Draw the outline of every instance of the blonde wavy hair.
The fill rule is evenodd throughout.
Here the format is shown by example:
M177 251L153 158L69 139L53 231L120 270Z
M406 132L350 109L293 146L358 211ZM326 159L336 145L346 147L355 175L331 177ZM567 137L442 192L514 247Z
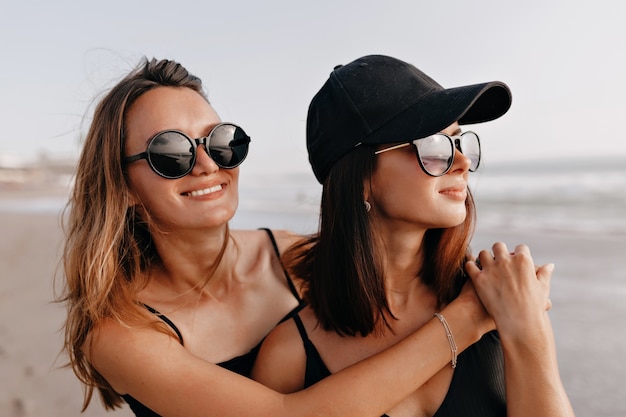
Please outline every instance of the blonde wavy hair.
M114 320L126 326L150 325L165 331L160 321L146 313L146 309L137 299L136 295L146 284L146 271L157 256L152 244L148 227L150 219L140 217L129 200L129 190L122 163L124 145L126 113L135 100L149 90L162 86L186 87L198 92L208 101L200 80L175 61L144 59L106 94L95 108L93 119L84 141L83 149L77 166L75 184L64 213L63 226L65 241L62 260L65 278L62 293L57 299L67 306L67 319L64 325L64 350L69 356L69 365L85 387L83 407L84 412L92 399L94 388L98 390L105 408L109 410L121 406L123 399L91 365L84 354L85 344L89 333L104 320Z

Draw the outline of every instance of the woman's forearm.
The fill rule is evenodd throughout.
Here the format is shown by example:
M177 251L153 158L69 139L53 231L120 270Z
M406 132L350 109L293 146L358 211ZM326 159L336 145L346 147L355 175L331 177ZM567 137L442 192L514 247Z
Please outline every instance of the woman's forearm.
M132 328L113 322L104 323L99 331L94 333L87 351L94 366L118 393L130 395L161 415L169 417L216 416L220 417L250 415L273 417L322 416L328 417L367 416L378 417L418 388L445 366L450 366L451 354L449 341L441 322L434 317L417 331L388 349L332 375L305 390L290 394L281 394L261 384L198 358L166 334L149 329ZM460 352L478 340L484 334L494 328L494 323L487 315L474 292L465 291L441 312L448 322Z
M413 334L386 350L330 376L307 389L287 396L285 404L287 410L292 409L302 410L302 406L316 412L311 415L322 416L379 416L417 389L445 366L450 366L451 356L450 344L440 320L434 318ZM480 339L483 334L493 329L491 320L474 306L469 306L467 302L457 300L444 309L441 313L446 318L454 337L459 353Z
M537 326L529 337L523 339L519 338L514 339L501 335L504 355L506 390L508 417L573 417L574 413L561 381L558 367L556 351L552 330L547 313L545 313L545 318L541 324Z

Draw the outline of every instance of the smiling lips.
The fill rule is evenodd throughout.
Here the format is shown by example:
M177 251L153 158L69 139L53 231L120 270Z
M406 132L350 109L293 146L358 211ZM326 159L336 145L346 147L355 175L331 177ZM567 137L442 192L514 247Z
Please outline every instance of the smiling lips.
M182 193L184 194L182 195L195 197L210 194L222 190L222 186L223 185L220 184L207 188L199 190L195 190L190 192Z

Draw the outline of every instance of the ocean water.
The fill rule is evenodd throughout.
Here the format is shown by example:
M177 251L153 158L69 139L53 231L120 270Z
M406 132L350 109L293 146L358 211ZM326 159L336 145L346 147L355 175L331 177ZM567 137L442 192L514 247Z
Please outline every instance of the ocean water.
M4 212L11 213L36 214L59 214L67 202L67 198L59 196L53 197L45 196L47 197L20 197L4 198L0 200L0 214Z
M487 166L472 179L478 212L479 227L493 228L506 227L510 229L534 230L549 232L590 232L621 235L626 234L626 158L621 160L615 158L602 161L596 159L567 161L537 161L525 163L516 163Z
M626 159L611 158L606 160L593 159L521 161L495 164L485 160L478 171L470 174L470 185L475 197L478 213L478 230L516 230L546 232L575 232L626 235ZM233 222L234 226L247 227L264 226L289 229L307 233L317 228L321 187L309 173L279 174L268 173L248 177L243 174L240 183L240 209Z
M608 159L546 160L494 163L484 161L478 171L470 174L470 186L474 194L478 211L478 230L516 230L546 232L582 232L621 235L626 234L626 158L613 158ZM288 229L302 233L314 232L317 228L321 187L309 171L294 173L246 173L244 165L240 177L240 203L238 212L232 222L232 227L243 228L267 227ZM59 213L67 201L63 196L47 197L9 198L0 199L0 212L45 213Z

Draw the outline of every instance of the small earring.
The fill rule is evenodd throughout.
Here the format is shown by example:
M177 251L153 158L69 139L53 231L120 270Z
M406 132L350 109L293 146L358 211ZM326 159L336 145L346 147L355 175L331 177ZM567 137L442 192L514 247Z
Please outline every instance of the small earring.
M366 200L365 199L364 204L366 212L370 212L371 208L371 204Z

